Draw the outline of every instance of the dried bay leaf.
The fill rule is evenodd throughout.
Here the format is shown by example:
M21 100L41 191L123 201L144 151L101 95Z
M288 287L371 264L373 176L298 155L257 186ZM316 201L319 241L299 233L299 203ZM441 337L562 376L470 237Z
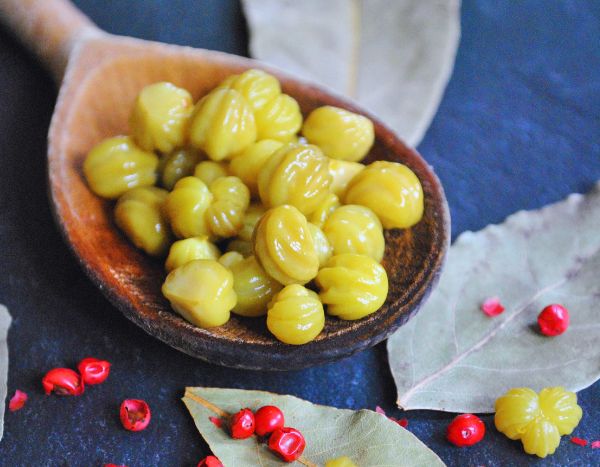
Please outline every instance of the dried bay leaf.
M297 76L317 82L351 98L376 115L411 145L418 145L436 112L452 70L460 35L460 0L243 0L250 33L250 51L254 57L272 64Z
M2 402L0 405L0 440L2 439L4 422L3 422L5 407L5 402L7 394L8 363L8 351L7 336L11 321L11 317L7 309L4 305L0 305L0 401Z
M259 391L197 387L187 389L183 400L192 416L198 429L214 453L226 466L247 467L260 465L265 467L289 465L279 459L254 437L244 440L233 440L225 430L216 427L209 419L214 413L193 399L196 395L231 414L245 407L255 410L264 405L277 405L284 413L286 425L299 429L306 438L307 446L302 456L321 467L327 460L345 455L362 467L375 466L444 466L443 462L413 434L381 415L369 410L354 411L316 405L296 397Z
M398 390L398 405L406 409L429 409L457 412L493 412L495 400L509 388L527 386L538 390L543 387L560 385L575 391L585 388L600 379L600 182L588 195L573 194L563 201L538 210L513 214L502 224L489 226L476 233L464 232L449 250L447 262L438 286L420 312L390 338L387 345L391 370ZM571 325L563 335L551 338L539 334L536 321L537 317L544 305L560 302L570 310ZM489 296L498 296L506 309L501 315L491 318L478 309Z

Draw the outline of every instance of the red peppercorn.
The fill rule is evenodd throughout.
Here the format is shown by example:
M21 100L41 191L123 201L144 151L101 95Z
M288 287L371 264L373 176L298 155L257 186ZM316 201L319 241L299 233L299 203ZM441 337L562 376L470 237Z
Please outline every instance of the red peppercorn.
M447 439L453 444L459 447L471 446L482 440L485 434L485 425L480 418L472 414L463 414L457 416L449 425L447 429Z
M10 399L9 404L9 411L14 412L20 410L24 406L28 399L28 395L24 392L18 389L15 392L14 396Z
M148 425L151 418L151 412L147 403L142 400L132 399L128 399L123 401L120 407L120 418L124 428L130 431L143 431Z
M498 297L492 297L487 299L482 303L481 308L484 314L490 317L494 317L504 312L505 308L501 303Z
M283 428L284 424L284 416L282 411L277 406L263 406L256 411L255 415L255 433L259 436L265 436L271 433L278 428Z
M237 439L245 439L253 435L255 430L255 422L254 415L250 409L246 408L241 410L232 416L230 422L230 426L231 434L232 438Z
M538 316L538 323L542 334L549 336L556 336L565 332L569 325L570 318L568 310L564 307L558 304L552 304L545 307Z
M207 457L203 459L198 463L197 467L224 467L223 465L217 457L213 456L207 456Z
M96 358L85 358L78 364L78 369L82 379L86 385L92 385L99 384L105 381L109 375L111 365L108 361L95 359Z
M70 369L64 368L55 368L46 373L42 380L42 383L46 396L53 392L58 395L72 395L76 396L81 395L84 391L84 383L78 373Z
M271 435L268 442L268 447L282 458L285 462L292 462L298 459L302 454L305 448L306 444L304 437L298 430L290 427L283 427L275 430Z

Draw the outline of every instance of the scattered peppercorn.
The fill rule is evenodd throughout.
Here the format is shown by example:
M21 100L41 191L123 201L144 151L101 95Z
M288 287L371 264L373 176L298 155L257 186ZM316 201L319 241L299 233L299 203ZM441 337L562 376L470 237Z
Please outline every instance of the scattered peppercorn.
M222 428L223 423L223 419L222 419L218 417L210 416L209 419L217 428Z
M556 336L565 332L569 325L570 318L568 310L560 304L552 304L545 307L538 316L538 322L541 333L547 336Z
M9 411L14 412L20 410L24 406L28 399L28 395L24 392L18 389L16 389L14 396L10 399L9 406Z
M84 383L78 373L70 369L64 368L54 368L46 373L42 380L42 385L47 396L53 392L58 395L65 396L76 396L81 395L84 391Z
M232 438L237 439L245 439L253 435L255 430L255 420L254 415L250 409L246 408L234 414L231 418L230 425L230 429Z
M480 418L472 414L461 414L454 418L447 428L447 440L458 447L472 446L482 440L485 434L485 425Z
M300 431L290 427L283 427L275 430L271 435L268 442L268 447L282 458L285 462L292 462L298 459L302 454L306 446L305 438Z
M588 445L588 441L578 437L571 437L570 440L572 443L584 447Z
M279 428L283 428L284 424L284 416L282 411L278 407L272 406L263 406L256 411L255 416L255 433L259 436L266 436Z
M124 428L130 431L143 431L148 425L151 418L151 413L150 408L145 401L136 399L125 399L120 406L120 416L121 422Z
M109 376L111 364L107 361L93 358L85 358L79 363L78 368L80 374L83 381L86 385L93 385L103 383Z
M215 456L210 455L206 457L200 461L197 465L197 467L224 467L220 460Z
M505 308L501 303L498 297L492 297L487 299L482 303L481 308L482 312L488 316L493 317L498 315L504 312Z

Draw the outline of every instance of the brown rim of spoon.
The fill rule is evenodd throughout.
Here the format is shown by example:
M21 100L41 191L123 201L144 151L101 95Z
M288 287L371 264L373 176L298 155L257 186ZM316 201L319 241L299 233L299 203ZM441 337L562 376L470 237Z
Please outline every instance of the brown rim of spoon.
M431 168L416 151L408 147L378 120L352 103L317 86L300 81L251 59L221 53L110 35L101 31L66 0L0 0L0 15L44 62L62 84L49 131L48 154L48 173L51 202L57 223L66 241L93 282L124 315L150 334L188 354L211 363L238 368L265 370L292 370L322 364L346 357L381 342L414 315L437 282L449 244L450 224L448 207L441 184ZM386 248L383 264L389 275L390 292L382 309L362 320L344 321L328 317L324 331L312 342L302 346L280 344L266 329L265 320L233 316L225 326L205 330L191 325L174 313L159 291L165 276L162 262L147 256L132 246L113 224L112 203L100 199L89 190L82 175L82 163L89 149L103 138L126 133L128 116L136 95L143 86L158 81L169 81L190 91L196 100L226 77L252 67L263 69L279 77L284 91L298 100L304 115L320 105L333 105L369 116L375 124L376 142L366 161L385 160L400 162L410 167L421 180L425 198L424 219L411 229L386 231Z

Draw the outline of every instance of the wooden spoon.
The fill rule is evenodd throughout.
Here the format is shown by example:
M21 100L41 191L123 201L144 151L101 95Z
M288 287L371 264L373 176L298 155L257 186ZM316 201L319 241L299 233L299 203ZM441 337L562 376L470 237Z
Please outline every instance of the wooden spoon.
M290 370L325 363L348 356L381 342L415 313L437 281L449 242L449 213L442 187L432 170L416 151L408 147L378 120L348 101L321 88L298 80L249 59L217 52L164 44L111 35L100 30L66 0L0 0L0 16L46 64L61 85L49 132L48 145L48 171L51 200L57 222L66 240L90 278L122 313L150 334L186 353L212 363L240 368L270 370ZM389 276L390 293L381 311L359 321L343 321L328 317L325 329L315 341L302 346L284 345L273 338L267 330L263 319L246 319L235 316L224 326L207 330L189 324L172 311L159 290L165 275L162 264L138 251L120 234L113 222L112 205L91 193L82 175L82 164L88 150L103 138L128 132L128 116L136 95L145 85L159 81L169 81L190 91L195 98L201 97L226 77L252 67L265 69L280 79L284 91L297 99L304 114L321 105L333 105L367 115L375 124L376 142L366 162L382 159L400 162L410 167L421 180L426 198L424 219L412 229L387 231L384 264Z

